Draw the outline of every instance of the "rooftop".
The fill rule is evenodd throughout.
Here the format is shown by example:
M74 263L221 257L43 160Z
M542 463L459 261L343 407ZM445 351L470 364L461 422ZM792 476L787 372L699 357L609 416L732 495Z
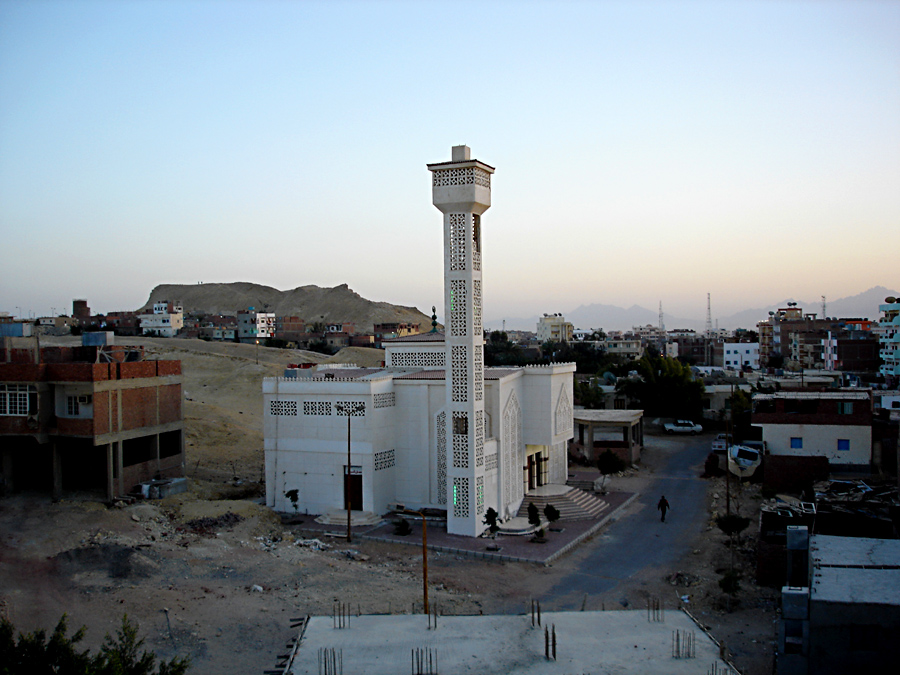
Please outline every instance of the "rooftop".
M719 648L683 611L665 611L664 621L649 622L646 610L596 612L544 612L541 617L541 625L532 625L531 614L482 616L438 616L436 629L429 629L428 615L350 615L346 629L335 629L332 617L311 617L289 672L296 675L320 673L321 649L334 650L340 657L344 672L391 675L410 671L411 657L417 651L434 662L432 672L451 673L506 673L544 675L595 672L629 672L653 675L706 674L713 662L725 673L727 664L719 658ZM682 640L689 634L693 636L694 658L673 658L673 645L676 632ZM551 661L545 657L545 629L555 631L557 659Z
M858 603L900 606L900 540L813 535L810 542L810 553L814 576L810 599L817 601L844 603Z

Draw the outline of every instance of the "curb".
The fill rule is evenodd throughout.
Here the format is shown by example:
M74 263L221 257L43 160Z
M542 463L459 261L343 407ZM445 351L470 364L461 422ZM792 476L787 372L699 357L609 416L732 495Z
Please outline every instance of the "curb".
M544 558L540 559L506 555L485 551L478 551L438 545L426 545L427 549L444 553L448 553L496 562L517 562L548 565L569 551L576 546L594 535L609 522L612 518L636 499L641 493L633 493L630 497L590 528L557 551ZM412 546L421 548L421 542L414 542L381 536L373 536L365 534L355 535L360 539Z

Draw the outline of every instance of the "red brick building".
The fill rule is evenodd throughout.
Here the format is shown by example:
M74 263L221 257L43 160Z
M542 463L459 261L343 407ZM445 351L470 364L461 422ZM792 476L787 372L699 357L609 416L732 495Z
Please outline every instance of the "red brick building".
M0 346L0 481L5 489L49 489L56 499L66 490L101 491L109 499L129 493L139 483L158 478L170 478L184 476L181 362L145 360L142 348L107 346L53 347L38 348L35 341L17 340L15 345Z

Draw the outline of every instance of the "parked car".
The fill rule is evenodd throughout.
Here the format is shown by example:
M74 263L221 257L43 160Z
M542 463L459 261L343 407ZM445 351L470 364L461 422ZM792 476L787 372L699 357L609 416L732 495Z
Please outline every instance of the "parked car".
M681 433L685 433L693 435L703 432L702 426L689 420L674 420L676 421L664 424L664 431L669 434Z
M720 433L712 443L712 451L718 454L724 454L728 446L732 444L732 439L730 434L724 433Z

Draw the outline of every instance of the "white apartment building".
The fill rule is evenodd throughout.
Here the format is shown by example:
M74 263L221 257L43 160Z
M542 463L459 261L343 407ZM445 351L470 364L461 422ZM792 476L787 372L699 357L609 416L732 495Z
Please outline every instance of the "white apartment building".
M183 307L179 304L166 300L153 303L153 314L143 314L139 316L141 329L143 335L153 334L165 337L173 337L184 327Z
M724 342L723 347L723 366L725 369L740 370L745 366L749 366L752 370L759 370L759 343Z
M566 320L562 314L557 313L555 314L545 314L539 318L536 331L538 342L543 343L548 341L561 342L568 342L573 340L574 325Z

